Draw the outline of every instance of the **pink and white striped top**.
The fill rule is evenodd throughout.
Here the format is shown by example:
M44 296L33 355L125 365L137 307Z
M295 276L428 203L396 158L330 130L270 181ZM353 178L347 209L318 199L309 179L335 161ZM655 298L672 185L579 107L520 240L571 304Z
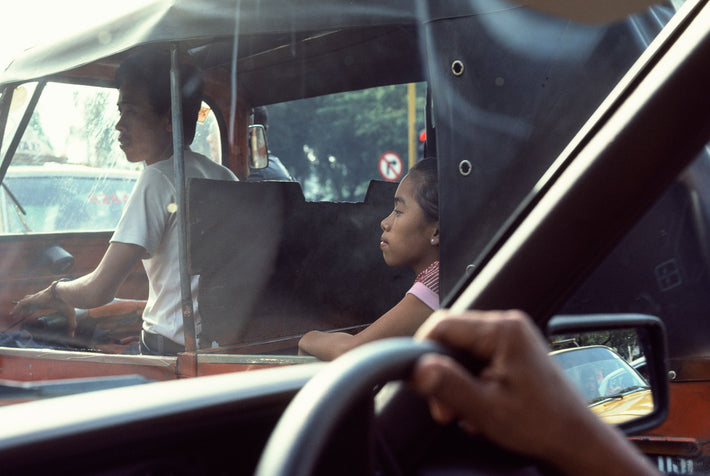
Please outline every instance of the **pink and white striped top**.
M439 310L439 262L438 259L417 275L414 283L407 293L412 294L423 302L433 310Z

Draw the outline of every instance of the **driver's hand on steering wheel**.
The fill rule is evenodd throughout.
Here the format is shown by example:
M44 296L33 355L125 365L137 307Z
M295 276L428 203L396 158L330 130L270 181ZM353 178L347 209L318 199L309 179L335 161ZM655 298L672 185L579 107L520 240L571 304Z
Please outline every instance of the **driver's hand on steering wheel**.
M427 354L419 360L413 373L412 384L416 390L428 399L432 415L440 423L458 422L467 431L481 434L505 448L535 457L551 464L566 474L644 474L659 474L655 467L617 430L598 419L549 356L546 341L530 318L521 311L466 312L461 314L440 311L427 320L417 332L416 338L435 340L450 348L465 351L482 362L483 367L478 375L473 375L456 361L443 355Z
M68 332L70 336L74 336L76 331L77 322L76 321L76 311L74 307L61 300L56 298L52 295L51 286L36 293L24 297L14 306L9 315L16 317L20 317L21 319L30 321L39 317L46 313L47 310L54 310L60 313L66 317L68 322Z

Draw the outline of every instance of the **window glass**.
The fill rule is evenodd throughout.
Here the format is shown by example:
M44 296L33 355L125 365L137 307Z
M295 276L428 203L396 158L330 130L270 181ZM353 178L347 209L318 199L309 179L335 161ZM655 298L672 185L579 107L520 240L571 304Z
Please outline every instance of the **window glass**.
M270 155L278 157L289 172L301 184L307 201L362 201L371 179L397 181L407 172L409 148L408 142L410 127L416 132L415 142L424 126L425 83L416 84L414 95L406 85L392 85L295 101L268 106L268 138ZM408 111L409 100L415 103L416 117L410 118ZM386 161L384 175L380 171L380 161ZM419 151L415 148L415 159Z
M14 233L107 230L114 228L125 204L133 188L138 172L98 169L82 166L57 164L56 166L36 167L16 166L9 169L0 194L0 212L2 219L2 233Z
M610 24L582 24L524 9L507 10L503 13L475 16L465 19L470 32L466 45L456 42L464 25L454 28L448 19L431 23L433 41L428 59L429 72L439 71L443 74L430 74L437 134L436 143L440 164L440 180L447 185L440 187L441 261L441 289L444 296L455 290L463 275L480 267L499 238L508 236L509 229L528 209L526 205L537 201L551 179L556 176L556 161L674 13L669 5L659 5L648 11Z
M114 126L118 119L117 101L118 93L116 89L57 83L47 83L36 107L32 113L28 126L22 133L22 138L13 159L13 164L38 165L49 163L79 164L94 167L134 169L139 168L134 164L128 163L117 144ZM38 83L28 83L16 87L3 143L3 154L6 152L25 112L30 106L31 97Z
M220 129L215 115L211 108L204 101L199 115L194 139L191 145L191 149L208 157L218 163L222 164L222 154L220 138Z
M118 94L117 89L57 83L47 83L25 129L21 130L22 117L31 106L31 98L39 83L29 83L18 86L15 90L2 150L4 156L16 134L21 132L21 138L5 178L0 196L0 225L2 234L21 233L107 230L115 227L142 165L129 163L117 143L115 125L118 119L117 102Z
M110 230L116 225L143 165L129 163L118 145L115 125L119 118L117 107L118 93L117 89L57 83L47 83L25 129L20 131L22 135L0 192L0 234ZM219 131L215 115L204 102L192 148L220 163ZM38 83L26 83L15 89L2 149L3 156L8 150L28 108Z
M566 375L590 404L598 400L621 391L647 387L647 382L618 356L607 349L602 347L585 347L551 354L553 358L563 369Z

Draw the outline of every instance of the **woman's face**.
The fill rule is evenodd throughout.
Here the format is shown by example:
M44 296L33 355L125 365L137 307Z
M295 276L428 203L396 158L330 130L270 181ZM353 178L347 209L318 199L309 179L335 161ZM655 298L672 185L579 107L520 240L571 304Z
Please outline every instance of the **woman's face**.
M382 233L380 245L386 263L393 267L410 267L417 273L421 272L431 263L439 258L439 245L438 222L427 222L424 212L415 199L416 181L408 174L400 183L395 194L394 211L381 222Z

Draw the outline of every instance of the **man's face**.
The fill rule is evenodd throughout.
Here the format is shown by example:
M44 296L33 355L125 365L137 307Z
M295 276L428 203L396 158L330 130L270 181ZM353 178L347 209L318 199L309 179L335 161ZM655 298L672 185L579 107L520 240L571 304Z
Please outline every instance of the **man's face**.
M119 88L118 110L119 108L120 118L115 127L119 132L118 141L129 162L144 162L149 165L172 156L172 135L169 111L162 115L157 115L150 103L146 86L141 83L128 81Z

